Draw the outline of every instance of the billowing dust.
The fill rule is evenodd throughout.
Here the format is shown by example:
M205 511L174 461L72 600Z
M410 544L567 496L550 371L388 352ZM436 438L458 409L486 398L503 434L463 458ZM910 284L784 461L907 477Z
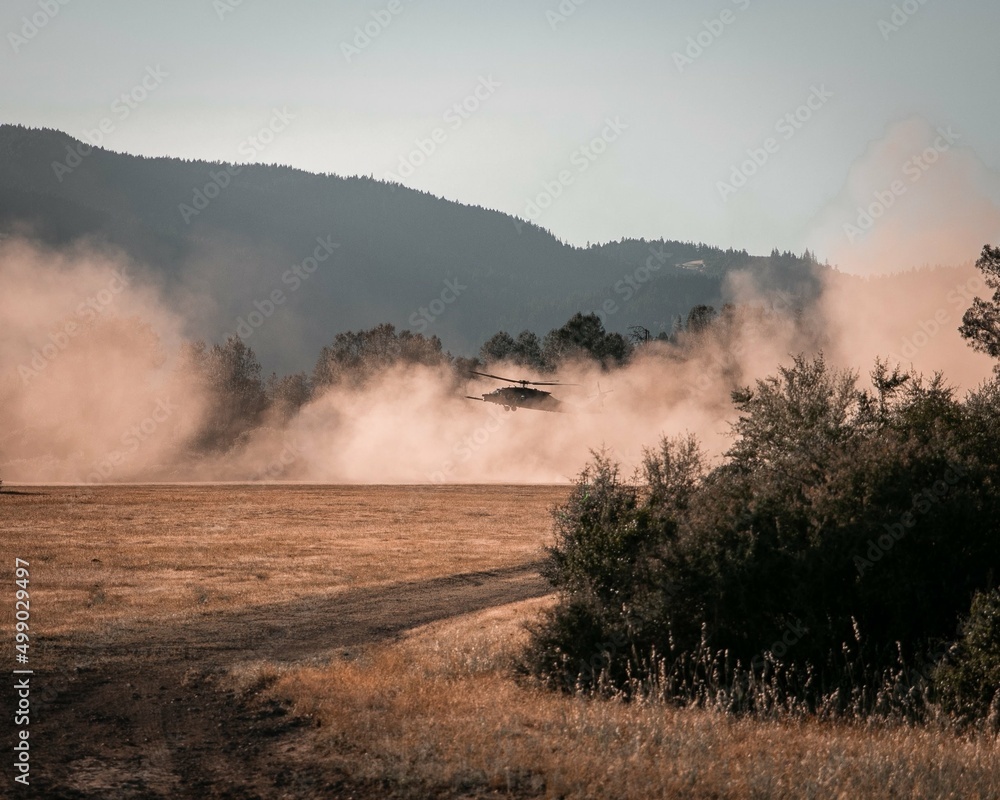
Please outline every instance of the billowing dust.
M223 453L197 452L191 445L204 419L206 400L185 364L186 319L166 302L140 268L111 253L85 249L56 253L13 239L0 245L0 410L0 478L9 482L280 481L363 483L561 482L573 479L593 450L603 448L629 472L662 435L696 434L713 456L724 452L733 411L729 392L788 364L792 354L823 351L831 365L855 369L865 381L876 355L928 374L940 369L959 390L971 389L991 374L991 360L971 351L956 330L973 296L989 294L972 264L875 279L836 272L824 279L824 290L815 304L800 314L741 274L732 278L725 289L739 310L705 332L675 345L654 342L638 353L627 367L603 372L594 365L567 365L555 375L536 376L518 367L494 365L500 374L578 384L551 389L572 413L503 410L500 406L464 399L495 389L498 383L471 379L463 385L444 368L401 366L380 375L362 389L333 388L317 396L288 421L267 421ZM971 260L982 243L972 242Z

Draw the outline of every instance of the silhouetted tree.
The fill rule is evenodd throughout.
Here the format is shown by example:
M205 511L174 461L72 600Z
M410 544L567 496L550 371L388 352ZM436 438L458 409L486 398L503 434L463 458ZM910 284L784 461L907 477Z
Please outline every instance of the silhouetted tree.
M533 331L525 330L520 333L515 341L513 351L513 360L520 365L542 370L545 366L540 339Z
M501 361L508 361L514 364L535 369L543 369L545 365L542 353L541 344L536 334L528 330L523 330L515 340L505 331L501 331L495 334L482 345L479 352L479 358L488 365Z
M279 377L274 373L267 379L266 390L268 408L280 418L285 419L291 418L311 398L311 388L308 375L303 372Z
M987 354L994 359L1000 359L1000 247L992 247L986 244L975 266L982 272L986 285L994 291L992 298L986 301L976 296L972 305L963 315L963 323L959 329L960 335L969 341L973 349ZM1000 372L1000 363L994 368Z
M689 311L685 325L685 328L688 332L696 334L706 330L711 324L717 315L715 308L709 305L696 305Z
M197 441L202 448L219 449L230 447L239 436L258 424L267 402L261 375L261 367L251 348L238 336L230 336L226 343L207 350L203 341L191 344L185 354L186 363L192 368L206 395L208 406L203 427Z
M651 332L643 326L639 325L629 326L629 339L631 343L637 346L647 344L652 338Z
M332 344L323 348L313 373L313 385L317 388L346 382L356 385L363 383L379 372L398 363L433 365L449 363L451 357L442 351L442 343L437 336L428 337L405 330L397 332L392 324L384 323L369 330L353 331L337 334Z
M516 346L513 338L505 331L499 331L488 339L481 347L479 353L479 358L487 364L493 363L507 359L511 356Z
M542 353L546 363L553 368L565 360L582 357L595 359L607 367L613 364L622 365L631 353L631 346L621 334L606 332L600 319L595 313L587 314L577 313L561 327L550 331L543 340Z

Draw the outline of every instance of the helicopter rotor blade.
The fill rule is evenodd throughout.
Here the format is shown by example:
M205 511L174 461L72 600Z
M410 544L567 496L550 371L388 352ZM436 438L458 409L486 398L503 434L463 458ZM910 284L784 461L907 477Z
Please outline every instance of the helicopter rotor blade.
M472 370L467 371L473 375L477 375L496 379L508 382L515 383L520 382L515 380L483 372Z
M552 386L577 386L580 384L570 383L532 381L520 379L512 379L483 372L473 370L469 370L469 374L477 375L503 381L510 383L519 385Z

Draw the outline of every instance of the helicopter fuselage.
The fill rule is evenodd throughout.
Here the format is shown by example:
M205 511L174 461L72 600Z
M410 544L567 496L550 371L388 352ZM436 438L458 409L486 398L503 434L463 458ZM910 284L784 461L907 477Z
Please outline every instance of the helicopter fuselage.
M519 408L527 408L535 410L558 412L562 411L561 402L552 397L550 392L531 388L517 386L519 387L501 387L481 396L484 401L501 405L508 410L515 410Z

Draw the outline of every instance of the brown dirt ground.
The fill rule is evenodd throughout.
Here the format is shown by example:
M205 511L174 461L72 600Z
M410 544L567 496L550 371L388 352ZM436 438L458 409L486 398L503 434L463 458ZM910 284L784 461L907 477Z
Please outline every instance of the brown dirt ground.
M392 797L393 787L359 785L310 757L308 722L293 718L280 704L260 702L254 691L234 692L226 672L248 662L320 663L358 647L389 640L424 623L540 595L548 590L536 570L550 528L547 510L566 495L567 487L373 487L148 486L142 487L19 487L0 496L0 531L7 577L15 555L31 561L32 649L31 789L11 796L58 798L225 798ZM5 630L12 630L12 602L1 612ZM4 752L11 752L13 729L4 725ZM14 699L7 680L3 706Z

